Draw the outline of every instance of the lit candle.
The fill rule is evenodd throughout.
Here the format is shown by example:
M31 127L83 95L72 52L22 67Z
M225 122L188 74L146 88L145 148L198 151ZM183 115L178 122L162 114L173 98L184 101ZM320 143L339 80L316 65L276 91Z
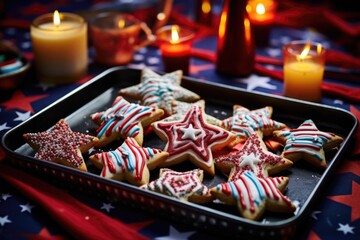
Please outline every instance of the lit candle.
M172 25L170 26L165 26L161 28L157 31L157 38L160 43L160 47L164 68L166 72L170 72L178 70L182 70L184 75L187 75L189 71L190 56L191 46L192 40L194 36L193 32L185 28L181 28L177 25Z
M311 44L310 42L300 41L294 41L289 44L285 45L283 50L284 56L284 95L289 97L316 102L320 102L321 98L321 87L323 78L325 63L325 48L320 44Z
M212 22L212 11L211 0L198 0L196 4L195 13L195 15L196 21L202 24L211 26Z
M253 28L256 46L260 47L267 46L268 44L271 27L274 22L277 5L275 1L271 0L249 0L246 8Z
M31 36L35 65L37 70L38 78L41 82L58 84L69 83L77 80L86 75L88 62L87 59L88 54L87 49L87 25L83 18L77 15L70 13L60 13L56 10L53 14L46 14L39 17L34 20L31 26Z

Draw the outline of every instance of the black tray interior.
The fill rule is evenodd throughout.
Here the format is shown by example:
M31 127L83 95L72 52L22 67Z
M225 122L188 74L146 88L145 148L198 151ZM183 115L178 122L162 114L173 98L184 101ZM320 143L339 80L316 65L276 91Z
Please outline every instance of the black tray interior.
M305 211L308 205L317 195L323 182L332 174L345 148L349 143L357 123L356 118L350 113L341 109L269 95L247 91L231 87L222 86L203 81L184 77L181 85L199 94L206 102L206 112L220 119L224 119L232 115L232 108L234 104L240 104L251 110L271 105L274 109L272 119L285 123L290 127L298 127L305 119L312 119L321 131L327 131L335 133L343 137L344 141L339 150L329 152L325 155L330 167L325 171L320 171L303 162L297 162L291 169L282 172L277 175L289 176L290 180L285 195L299 204L298 215ZM65 118L74 131L95 135L96 126L88 117L92 113L104 110L110 106L117 95L119 89L139 83L141 73L140 69L117 67L106 71L61 99L10 131L4 137L2 143L6 150L22 157L31 158L34 154L33 150L23 140L22 133L44 131L50 128L61 118ZM284 220L297 218L292 214L277 214L266 211L259 223L275 224ZM236 216L238 215L236 206L227 206L218 202L205 204L206 207ZM144 137L144 146L162 148L166 145L153 132ZM204 183L210 187L227 180L218 170L215 177L204 176ZM170 168L180 171L192 169L196 167L189 162L186 162ZM86 160L90 174L98 176L100 172ZM109 150L118 147L123 141L118 141L100 150ZM160 169L156 169L151 172L151 180L156 179ZM89 155L85 154L83 158L87 159Z

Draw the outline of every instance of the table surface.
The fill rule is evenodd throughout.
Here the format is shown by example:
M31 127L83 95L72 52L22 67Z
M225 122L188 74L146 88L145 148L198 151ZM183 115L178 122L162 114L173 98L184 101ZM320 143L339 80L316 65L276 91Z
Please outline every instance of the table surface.
M339 169L329 183L329 187L325 190L312 212L298 237L300 239L359 239L360 233L360 206L358 202L360 198L360 162L345 158ZM4 180L0 178L0 239L23 239L40 237L59 238L69 235L36 204L13 188ZM0 136L13 127L27 119L48 105L81 85L87 80L108 68L94 63L94 50L90 45L89 50L89 73L87 78L79 82L61 86L47 85L39 83L36 79L28 79L14 91L1 93L0 108ZM138 226L137 231L150 239L207 239L214 238L205 232L194 228L154 216L118 205L89 198L87 196L70 191L70 194L91 207L125 223ZM215 71L214 64L203 59L192 57L189 76L207 81L232 85L251 91L256 91L278 95L282 95L283 83L270 77L253 74L246 78L231 78L220 75ZM255 50L257 55L281 58L281 49L282 45L292 40L307 39L323 43L326 47L346 51L341 44L333 41L326 36L315 31L311 28L293 28L277 26L272 28L269 45ZM15 15L20 14L18 18L28 21L45 12L53 11L53 5L44 1L37 3L30 2L20 8L8 3L5 17L0 22L7 18L15 20ZM31 41L28 29L11 26L1 28L0 38L9 40L16 44L26 57L32 59ZM133 61L128 65L136 67L148 67L155 70L163 71L161 56L157 47L149 46L141 49L135 53ZM98 2L107 1L57 1L60 10L73 12L91 8ZM359 110L359 103L350 102L343 99L323 96L321 104L338 107L350 111ZM217 36L208 36L194 42L193 47L212 51L216 49ZM215 1L214 8L215 13L221 11L221 1ZM359 88L357 83L344 81L340 83L355 88ZM175 1L174 6L180 7L192 3L188 1L179 2ZM339 84L339 80L325 79L325 81ZM282 68L278 66L264 65L269 68ZM193 16L189 12L188 17Z

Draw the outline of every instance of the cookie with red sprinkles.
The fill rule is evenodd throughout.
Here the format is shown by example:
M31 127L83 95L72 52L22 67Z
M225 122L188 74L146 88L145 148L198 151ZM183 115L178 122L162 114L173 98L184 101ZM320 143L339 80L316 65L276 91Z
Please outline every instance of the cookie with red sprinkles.
M263 178L289 168L293 165L292 161L283 157L277 155L267 150L266 146L262 139L258 134L255 133L249 136L249 137L241 147L229 153L218 156L215 159L215 165L220 171L229 176L228 181L233 181L237 179L246 171L250 171L254 173L257 177L261 177Z
M64 119L60 119L54 127L47 131L34 133L27 133L23 134L23 137L32 148L36 151L35 158L60 164L80 170L87 171L87 168L83 158L82 153L86 152L98 142L98 138L96 137L81 133L72 131L70 127Z

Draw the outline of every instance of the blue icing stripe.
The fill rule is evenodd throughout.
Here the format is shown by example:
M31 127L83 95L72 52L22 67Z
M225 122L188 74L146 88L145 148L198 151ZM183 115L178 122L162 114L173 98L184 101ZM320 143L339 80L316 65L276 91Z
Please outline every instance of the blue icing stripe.
M245 173L245 174L254 185L256 188L258 192L260 199L261 200L265 199L265 193L263 188L260 183L256 177L252 172L248 171L246 172ZM259 199L254 199L255 202L258 206L260 203Z
M231 189L232 194L235 199L238 200L239 200L239 197L237 189L235 186L234 182L230 182L228 183Z
M145 148L147 151L150 157L153 157L154 155L154 151L150 148Z
M121 152L117 150L116 151L112 151L108 152L111 153L113 157L115 157L118 167L119 165L120 167L124 165L124 163L123 159L118 156L122 153Z
M103 127L98 134L97 137L101 138L101 136L103 136L108 128L110 124L111 126L112 122L114 122L115 119L110 119Z

